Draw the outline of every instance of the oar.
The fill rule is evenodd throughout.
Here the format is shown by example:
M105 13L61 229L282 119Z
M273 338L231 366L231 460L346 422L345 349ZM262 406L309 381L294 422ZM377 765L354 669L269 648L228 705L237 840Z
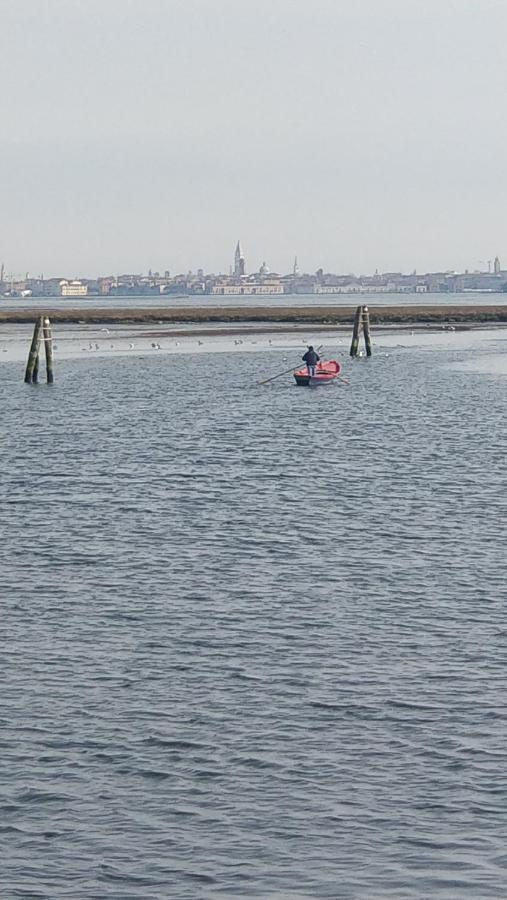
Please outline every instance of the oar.
M276 375L264 380L257 382L260 385L266 384L286 374L294 372L301 367L298 363L298 365L290 369L284 371Z
M292 373L296 371L301 368L301 364L299 364L294 367L269 378L258 382L257 383L261 385L268 383L286 374ZM321 349L323 345L321 345L317 348L317 352Z

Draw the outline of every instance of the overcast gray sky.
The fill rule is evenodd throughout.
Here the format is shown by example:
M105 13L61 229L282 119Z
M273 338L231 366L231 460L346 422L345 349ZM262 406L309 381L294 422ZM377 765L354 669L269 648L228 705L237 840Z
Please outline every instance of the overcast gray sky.
M227 271L237 238L241 238L250 270L266 261L272 270L288 272L297 253L302 269L363 273L375 270L477 268L498 253L507 268L506 0L0 0L1 131L0 154L0 259L12 273L89 275L153 269Z

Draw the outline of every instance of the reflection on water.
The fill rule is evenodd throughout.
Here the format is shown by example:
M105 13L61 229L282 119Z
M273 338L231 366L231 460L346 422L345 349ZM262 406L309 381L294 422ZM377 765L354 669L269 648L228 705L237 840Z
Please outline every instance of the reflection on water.
M1 829L5 847L0 885L8 898L320 898L496 898L503 896L505 881L506 734L505 379L456 369L475 352L415 346L346 365L352 384L310 390L295 387L289 375L263 388L256 381L274 369L275 353L248 353L105 358L60 360L54 387L22 385L19 363L0 366L3 401L1 446L3 492L2 591L3 596Z

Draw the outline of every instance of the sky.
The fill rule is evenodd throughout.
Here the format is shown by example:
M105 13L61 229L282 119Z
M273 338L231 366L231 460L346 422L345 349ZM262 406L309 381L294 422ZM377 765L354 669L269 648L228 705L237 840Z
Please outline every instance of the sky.
M92 276L153 270L227 272L239 237L251 272L265 260L272 271L288 272L297 254L300 270L345 272L465 270L483 269L497 253L507 269L507 119L504 108L507 88L506 0L0 0L0 116L0 258L9 274Z

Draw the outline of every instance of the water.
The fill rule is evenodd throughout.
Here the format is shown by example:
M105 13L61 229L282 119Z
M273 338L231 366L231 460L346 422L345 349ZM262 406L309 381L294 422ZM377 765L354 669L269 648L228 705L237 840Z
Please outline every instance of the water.
M425 306L429 305L444 306L474 306L507 305L507 293L483 293L465 292L463 293L433 293L429 294L403 293L339 294L330 295L318 294L241 296L237 295L227 296L209 295L197 296L147 295L136 297L112 297L92 296L84 298L65 298L59 297L37 298L0 298L0 310L24 310L114 308L137 309L141 308L230 307L313 307L354 307L361 303L367 303L370 307L379 306Z
M260 375L287 367L275 352L221 353L59 360L55 386L25 387L19 361L0 365L3 406L1 442L3 496L1 708L0 893L9 900L219 898L404 898L496 898L505 896L507 823L506 744L507 635L505 370L498 367L506 342L493 333L486 344L452 344L453 336L379 345L371 362L346 363L351 384L310 390L294 387L289 376L262 388L255 384Z

